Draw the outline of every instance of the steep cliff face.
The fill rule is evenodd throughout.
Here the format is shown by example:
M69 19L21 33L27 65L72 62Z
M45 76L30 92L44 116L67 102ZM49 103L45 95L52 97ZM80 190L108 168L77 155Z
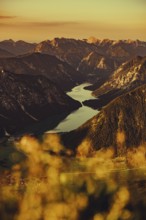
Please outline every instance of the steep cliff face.
M80 103L72 99L68 96L59 88L56 85L46 78L42 76L17 75L12 73L1 70L0 75L0 123L1 135L2 137L5 131L11 134L15 132L23 129L24 127L40 121L49 117L55 115L62 113L68 113L80 107Z
M111 79L101 86L98 90L94 92L95 95L102 94L110 90L110 91L115 89L126 90L128 91L130 89L138 84L140 85L141 84L146 82L146 57L137 57L135 58L122 64L114 73L111 78Z
M118 98L113 101L108 105L101 110L101 112L76 130L69 133L64 136L64 142L66 146L74 147L74 150L77 150L78 146L82 144L86 139L90 143L91 149L96 150L103 148L113 147L118 155L124 153L126 148L131 148L137 146L146 142L146 85L144 85Z
M92 106L93 104L94 108L99 108L105 105L115 98L140 86L146 83L146 57L142 57L138 56L133 59L122 64L114 73L107 82L106 82L96 90L92 93L99 99L93 102L89 101L91 102L85 102L85 104Z
M86 71L90 72L95 71L99 69L100 70L110 70L114 68L114 60L110 60L110 57L108 60L108 57L104 57L104 56L99 54L95 52L91 52L92 53L88 54L88 56L83 58L79 66L80 69L85 68L85 72ZM83 70L84 72L84 69Z
M0 60L0 67L8 71L15 72L13 73L20 74L41 75L43 75L50 79L59 85L63 90L67 90L72 88L73 87L77 84L82 82L84 80L84 76L68 64L56 58L56 57L45 54L36 53L32 53L32 54L25 55L17 57L9 58L6 59L2 58Z
M108 56L100 54L96 52L92 52L87 55L89 56L84 57L81 61L78 67L79 72L82 72L87 75L87 79L94 83L94 86L90 87L94 89L97 88L109 79L110 75L112 74L115 69L117 69L122 62L120 59L116 58L111 58Z

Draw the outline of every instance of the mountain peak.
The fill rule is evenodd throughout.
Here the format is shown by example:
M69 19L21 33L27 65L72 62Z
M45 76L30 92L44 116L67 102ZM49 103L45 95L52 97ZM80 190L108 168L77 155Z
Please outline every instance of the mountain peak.
M16 42L12 39L8 39L6 40L2 41L4 42L14 43Z
M92 36L87 39L87 43L96 43L100 41L100 40L93 36Z

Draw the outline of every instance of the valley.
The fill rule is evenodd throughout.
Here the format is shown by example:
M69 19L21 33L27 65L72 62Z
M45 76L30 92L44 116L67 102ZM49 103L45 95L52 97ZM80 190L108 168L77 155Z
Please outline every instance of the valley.
M117 40L100 40L93 38L80 40L64 38L55 38L51 40L47 40L37 43L31 43L20 41L7 40L0 42L0 178L0 217L4 220L41 220L58 220L62 219L71 220L142 220L146 218L145 212L146 196L146 77L146 43L142 41Z
M0 0L0 220L146 220L146 0L80 0L76 1L62 0Z
M92 95L90 90L87 90L83 89L87 86L88 86L92 85L88 83L84 83L80 85L75 87L69 92L67 92L67 96L68 95L75 100L79 101L80 102L82 106L77 110L73 112L69 115L62 121L57 125L57 127L50 131L48 131L48 133L55 132L59 133L64 132L68 132L77 128L80 126L92 117L98 113L98 110L95 110L87 106L85 106L83 105L83 101L92 99L94 98Z
M80 40L65 38L55 38L52 40L47 40L37 43L30 43L23 41L4 40L0 42L1 53L0 60L1 98L2 102L1 113L1 137L8 135L14 135L15 133L42 134L45 132L52 132L63 133L67 132L70 138L70 131L76 132L85 126L87 120L92 120L93 115L100 122L100 115L108 109L107 120L104 120L102 127L100 125L99 134L102 136L96 135L97 140L94 142L105 147L104 139L110 146L116 143L111 141L110 126L112 131L113 127L117 128L118 118L109 116L112 111L117 111L114 106L121 111L123 106L119 107L118 100L125 99L127 93L129 93L146 83L146 42L137 40L136 41L124 40L100 40L92 38ZM130 100L127 100L127 108L132 108ZM138 100L139 106L143 106L142 97ZM77 135L79 139L81 138L80 131ZM96 140L89 135L89 139ZM97 131L94 131L93 136L95 136ZM131 99L135 99L132 94ZM105 122L109 122L108 126ZM112 139L116 139L116 135ZM129 122L125 121L126 125ZM109 128L105 129L106 125ZM104 128L103 132L100 131Z

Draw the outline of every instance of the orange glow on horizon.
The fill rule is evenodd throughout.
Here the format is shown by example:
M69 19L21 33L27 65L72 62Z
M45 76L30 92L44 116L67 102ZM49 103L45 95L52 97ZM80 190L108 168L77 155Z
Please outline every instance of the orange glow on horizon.
M30 0L22 0L21 2L17 0L9 1L11 0L5 0L0 3L1 8L0 13L0 25L1 33L0 40L12 38L12 39L17 40L21 39L29 41L34 41L38 42L50 38L58 37L77 38L81 39L90 37L91 35L101 39L105 38L116 39L135 39L146 40L146 22L145 7L146 5L144 1L133 0L105 0L104 2L100 0L97 1L93 0L81 0L72 2L65 0L60 1L56 0L52 1L46 0L38 1Z

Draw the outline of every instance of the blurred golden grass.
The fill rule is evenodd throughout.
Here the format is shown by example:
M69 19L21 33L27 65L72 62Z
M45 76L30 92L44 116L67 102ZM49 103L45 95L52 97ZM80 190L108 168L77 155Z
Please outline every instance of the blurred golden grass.
M43 141L38 141L35 137L25 136L15 143L17 151L26 155L26 159L12 167L10 171L4 172L2 178L9 174L9 180L0 185L0 215L2 220L86 220L126 220L133 219L134 213L126 207L132 201L128 183L128 178L127 174L125 179L123 184L121 184L118 178L117 169L124 169L133 168L141 166L146 166L145 150L145 146L140 146L139 148L131 150L127 150L126 155L117 159L114 158L115 154L114 148L102 149L98 151L94 151L94 148L90 145L90 141L86 140L78 147L76 158L71 158L72 151L67 149L61 144L59 135L54 134L48 134L50 135L45 135ZM120 143L124 141L124 137L120 133L118 137ZM64 156L60 156L60 152L64 152ZM85 158L88 156L93 156L90 158Z

